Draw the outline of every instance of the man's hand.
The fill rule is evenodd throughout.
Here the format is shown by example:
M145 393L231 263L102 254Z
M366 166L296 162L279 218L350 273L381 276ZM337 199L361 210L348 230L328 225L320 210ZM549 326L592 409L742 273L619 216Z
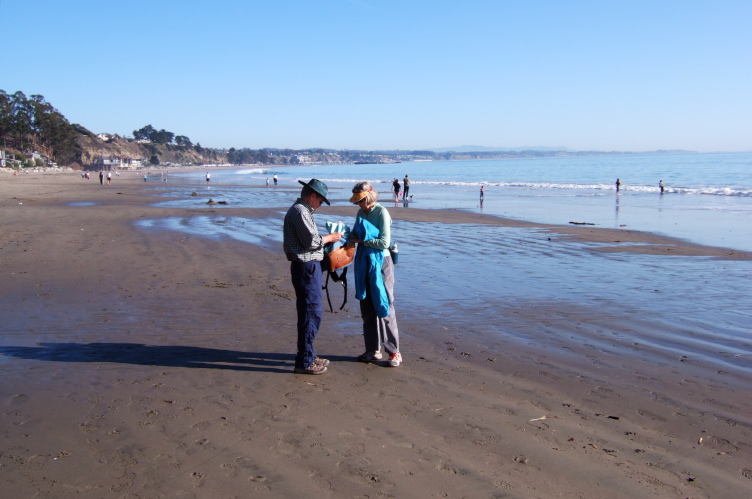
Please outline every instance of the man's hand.
M344 235L344 233L339 232L336 232L325 235L323 238L324 244L336 242L340 240Z

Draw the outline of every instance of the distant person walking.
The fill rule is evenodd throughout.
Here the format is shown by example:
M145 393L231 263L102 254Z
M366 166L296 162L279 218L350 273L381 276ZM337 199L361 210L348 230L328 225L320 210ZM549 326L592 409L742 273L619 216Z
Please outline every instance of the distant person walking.
M484 187L485 186L481 185L480 190L480 200L483 201L484 199Z
M103 185L104 181L104 175L103 171L100 171L99 174L100 185Z
M620 190L621 182L619 178L618 177L615 183L616 191L617 192L621 191Z
M395 198L395 202L398 202L401 188L399 180L396 178L394 178L393 183L393 190Z
M273 177L273 181L275 186L279 185L278 184L278 178L276 174Z
M659 184L660 194L664 194L664 190L665 188L663 183L661 179L659 182Z
M209 172L207 172L206 174L206 178L207 186L210 182L211 176Z
M147 174L144 174L143 176L144 182L147 182Z
M408 199L408 195L410 187L410 180L407 174L406 174L403 181L404 186L403 199L406 200Z
M108 172L107 175L107 184L110 185L111 185L112 176L111 172Z

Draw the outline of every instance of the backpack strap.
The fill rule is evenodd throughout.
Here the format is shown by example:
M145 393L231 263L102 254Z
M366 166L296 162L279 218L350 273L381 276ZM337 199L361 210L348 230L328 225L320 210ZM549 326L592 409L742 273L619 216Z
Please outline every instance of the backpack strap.
M347 284L347 267L344 267L341 274L338 275L336 271L327 271L327 275L325 283L322 289L326 291L327 300L330 308L330 312L334 314L333 309L329 293L328 285L330 276L333 282L338 282L342 284L344 288L344 298L343 303L339 310L343 310L347 302L348 287Z

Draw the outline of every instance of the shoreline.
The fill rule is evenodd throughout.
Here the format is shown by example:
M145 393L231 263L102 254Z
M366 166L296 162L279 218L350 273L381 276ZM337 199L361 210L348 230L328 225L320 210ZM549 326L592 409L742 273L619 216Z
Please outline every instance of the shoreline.
M665 358L661 364L620 357L594 342L547 349L501 336L489 340L478 327L485 317L460 305L432 321L397 298L405 362L398 370L357 363L353 357L362 352L357 305L351 297L346 311L326 315L315 347L334 364L324 377L292 376L295 329L294 295L282 254L239 241L203 239L178 232L145 233L133 225L138 219L216 214L260 217L280 209L156 209L137 172L114 180L112 186L87 185L76 171L72 175L0 177L0 206L5 221L0 245L5 271L2 276L2 397L5 403L0 471L12 496L98 496L115 492L124 497L179 495L193 497L263 494L272 497L309 494L314 490L332 497L375 496L568 497L646 497L744 497L752 486L752 408L737 379L710 372L700 359ZM585 227L547 226L455 210L393 210L394 220L532 228L592 245L592 251L626 251L748 261L749 253L707 247L633 231ZM551 335L565 337L582 328L578 310L548 306L510 317L520 329L547 325ZM352 217L351 207L330 207L320 212ZM70 206L75 202L95 202L93 206ZM644 328L636 316L631 328Z

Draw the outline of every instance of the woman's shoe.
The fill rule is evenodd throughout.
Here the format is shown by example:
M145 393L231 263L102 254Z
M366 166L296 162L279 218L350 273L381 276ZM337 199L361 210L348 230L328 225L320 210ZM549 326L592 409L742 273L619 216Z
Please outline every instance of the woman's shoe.
M401 354L398 352L390 355L389 360L388 362L390 367L397 367L401 364L402 360Z
M382 358L382 352L378 351L372 351L366 352L358 356L357 359L358 361L368 363L383 359Z

